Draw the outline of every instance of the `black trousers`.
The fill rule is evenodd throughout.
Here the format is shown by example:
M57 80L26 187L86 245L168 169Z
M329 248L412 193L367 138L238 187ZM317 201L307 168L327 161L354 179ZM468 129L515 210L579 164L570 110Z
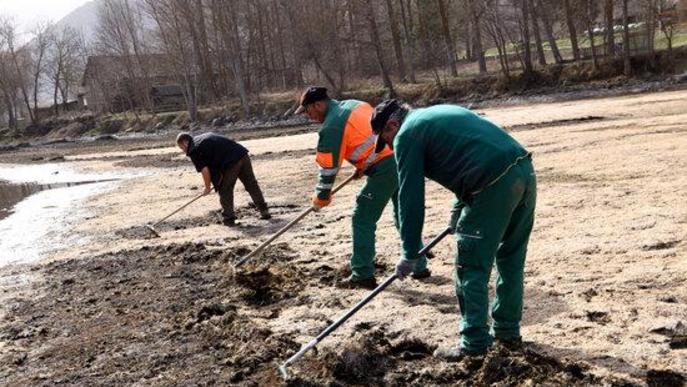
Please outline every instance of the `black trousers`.
M234 208L234 187L238 178L241 182L259 211L262 212L267 211L267 205L264 198L253 171L250 157L247 155L225 170L222 177L218 191L220 198L220 203L223 210L222 214L224 219L228 220L232 220L236 219Z

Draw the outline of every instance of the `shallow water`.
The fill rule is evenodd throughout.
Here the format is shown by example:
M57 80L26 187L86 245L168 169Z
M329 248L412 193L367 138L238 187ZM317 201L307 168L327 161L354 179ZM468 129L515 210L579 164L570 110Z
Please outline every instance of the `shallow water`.
M17 263L32 263L46 257L52 252L87 242L88 236L75 234L70 231L79 221L90 215L81 205L86 198L114 188L118 180L136 175L107 173L98 174L82 173L63 163L61 164L26 165L0 165L0 205L0 266Z
M11 214L15 205L25 198L43 189L40 184L30 183L14 184L0 181L0 221Z

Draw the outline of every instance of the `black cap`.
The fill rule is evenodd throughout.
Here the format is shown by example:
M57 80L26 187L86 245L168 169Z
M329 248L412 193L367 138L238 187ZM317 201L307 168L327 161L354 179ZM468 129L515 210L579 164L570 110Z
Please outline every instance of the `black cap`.
M300 98L300 105L297 109L294 114L300 114L305 110L305 106L316 102L329 99L327 93L327 89L324 87L310 86L303 92Z
M385 127L387 122L391 115L401 108L401 107L397 100L393 99L388 99L376 106L371 118L371 126L374 133L378 135L375 151L377 153L381 152L386 145L386 142L382 139L381 134Z

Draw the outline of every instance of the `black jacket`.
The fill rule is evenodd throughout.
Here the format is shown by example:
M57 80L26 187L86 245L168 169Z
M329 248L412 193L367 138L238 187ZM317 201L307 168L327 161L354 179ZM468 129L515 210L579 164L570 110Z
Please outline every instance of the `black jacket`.
M211 174L211 179L216 191L219 187L224 171L248 154L248 149L224 136L212 133L204 133L193 137L188 146L187 154L191 159L197 171L201 172L203 168L208 167Z

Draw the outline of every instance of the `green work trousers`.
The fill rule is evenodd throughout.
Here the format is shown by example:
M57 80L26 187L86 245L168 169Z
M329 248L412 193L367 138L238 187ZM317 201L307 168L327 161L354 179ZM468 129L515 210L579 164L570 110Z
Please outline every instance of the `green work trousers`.
M533 225L536 200L536 177L530 158L525 158L514 165L496 182L473 196L472 202L464 204L456 229L458 244L455 275L456 291L462 317L460 325L460 346L469 353L484 353L491 344L493 337L508 340L520 337L520 322L522 318L524 269L528 241ZM493 325L491 335L488 324L488 285L493 264L495 263L497 272L495 296L491 311Z
M366 181L357 196L352 218L352 228L353 250L350 265L353 276L359 279L366 279L374 277L375 237L377 223L390 199L393 205L394 221L397 230L399 225L398 216L398 178L395 158L391 156L378 161L369 173ZM424 256L419 259L414 272L418 274L427 270L426 258Z

